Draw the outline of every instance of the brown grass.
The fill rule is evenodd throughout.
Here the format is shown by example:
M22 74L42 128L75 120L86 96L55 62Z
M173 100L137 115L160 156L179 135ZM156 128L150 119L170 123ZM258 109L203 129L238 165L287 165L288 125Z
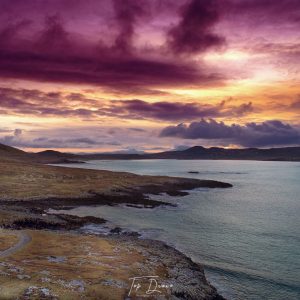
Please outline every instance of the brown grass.
M141 176L129 173L121 172L102 171L71 168L57 167L31 163L13 161L0 159L0 199L28 199L54 197L73 197L86 196L89 192L106 193L118 189L130 188L138 186L154 184L161 184L167 182L174 182L174 179L160 176Z
M11 247L16 244L19 238L18 239L18 235L13 232L5 230L0 229L0 251L3 251Z
M0 276L1 299L16 299L22 296L29 286L37 286L46 288L61 299L123 299L127 294L129 290L131 282L129 278L133 276L138 276L146 274L155 274L163 278L167 276L165 268L163 264L159 262L154 266L147 263L147 257L139 247L126 242L92 236L87 236L71 234L65 234L42 231L27 231L33 240L27 246L12 256L2 260L6 265L0 267L0 271L7 276ZM70 284L73 280L78 280L84 284L84 290L80 290L79 286ZM61 261L57 262L48 260L52 255L54 259L60 257ZM18 271L12 271L18 267Z

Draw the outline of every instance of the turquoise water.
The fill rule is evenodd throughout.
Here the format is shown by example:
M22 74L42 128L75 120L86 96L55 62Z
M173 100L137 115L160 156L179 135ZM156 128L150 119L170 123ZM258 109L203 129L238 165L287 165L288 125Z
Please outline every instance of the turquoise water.
M144 236L165 241L204 265L207 277L218 289L220 293L229 299L286 299L291 300L300 298L300 163L282 162L226 161L145 160L140 161L91 161L84 165L67 165L74 167L120 171L127 171L140 174L176 176L219 180L231 183L235 186L229 189L202 189L194 190L186 197L177 197L159 196L155 198L178 203L178 208L161 207L153 210L122 207L82 207L72 210L75 214L101 216L117 225L141 232ZM200 172L198 174L188 174L191 170Z

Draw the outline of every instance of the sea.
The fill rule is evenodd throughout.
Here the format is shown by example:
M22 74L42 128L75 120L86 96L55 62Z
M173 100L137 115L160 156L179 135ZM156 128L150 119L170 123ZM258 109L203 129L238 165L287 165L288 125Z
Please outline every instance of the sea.
M132 208L124 205L117 207L106 206L92 207L79 207L67 212L81 216L90 215L107 219L111 225L138 232L144 237L163 241L174 247L204 266L206 277L217 288L219 293L228 299L245 300L267 299L272 300L300 300L300 162L233 161L219 160L121 160L107 161L90 161L85 164L69 164L64 166L82 168L132 172L138 174L159 175L218 180L233 184L233 188L223 189L197 189L189 191L189 195L182 197L171 197L166 195L150 196L154 199L176 203L178 207L158 207L154 209ZM191 170L198 174L190 174ZM89 228L94 231L98 228Z

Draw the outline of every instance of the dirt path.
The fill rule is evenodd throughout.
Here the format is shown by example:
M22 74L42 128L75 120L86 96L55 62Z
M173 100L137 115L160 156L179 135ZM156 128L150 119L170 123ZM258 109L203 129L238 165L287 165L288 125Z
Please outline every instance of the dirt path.
M3 251L0 251L0 258L1 258L12 255L13 254L22 248L28 243L31 241L31 237L26 233L21 231L22 232L18 232L19 237L19 241L13 246Z

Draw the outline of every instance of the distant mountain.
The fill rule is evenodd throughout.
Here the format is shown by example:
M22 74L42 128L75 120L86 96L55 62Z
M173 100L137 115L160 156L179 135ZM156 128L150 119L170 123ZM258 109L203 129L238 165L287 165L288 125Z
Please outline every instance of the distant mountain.
M216 147L207 148L200 146L196 146L180 151L170 151L148 154L116 154L112 153L88 154L79 154L65 153L52 150L48 150L36 153L27 153L21 150L1 144L0 145L0 156L2 157L18 159L29 159L41 163L76 163L88 160L114 160L165 159L184 159L191 160L195 159L206 160L247 160L270 161L300 161L300 147L290 147L261 149L257 148L235 149L227 149Z
M44 151L38 152L34 154L37 157L42 159L43 158L54 159L63 158L67 158L71 159L77 156L77 155L70 153L66 153L53 150L46 150Z
M86 160L91 160L106 159L110 160L117 159L136 159L140 158L141 155L135 154L130 154L108 153L98 153L90 154L86 153L78 154L67 153L51 150L48 150L36 153L35 152L35 157L39 162L56 163L69 163L80 162Z
M189 159L187 160L197 159L228 160L258 160L269 161L267 160L276 161L300 161L300 147L271 148L269 149L249 148L243 149L228 149L215 147L207 148L200 146L195 146L185 150L179 151L171 151L149 154L92 154L76 155L72 158L82 160L121 159L125 160L136 159Z
M199 159L232 160L265 160L280 161L300 161L300 147L271 148L267 149L252 148L240 149L227 149L215 147L207 148L200 146L195 146L182 151L172 151L159 153L150 155L148 158L181 159Z
M64 157L66 155L72 155L73 157L73 154L70 154L57 151L53 150L44 150L46 151L42 151L35 154L38 156L39 156L43 157L45 156L52 157Z
M29 153L13 147L5 145L0 143L0 157L1 161L7 160L22 161L42 163L58 163L79 162L76 160L72 160L76 156L73 154L63 153L58 151L48 150L36 153Z
M171 151L149 154L129 154L125 155L115 154L107 154L83 155L79 157L82 159L149 159L186 159L190 160L195 159L230 160L258 160L269 161L267 160L276 161L300 161L300 147L271 148L267 149L250 148L242 149L227 149L215 147L207 148L200 146L196 146L180 151Z
M71 153L66 153L53 150L46 150L44 151L43 151L36 153L33 154L34 160L41 163L50 163L54 164L59 163L78 163L82 162L76 158L79 156Z

